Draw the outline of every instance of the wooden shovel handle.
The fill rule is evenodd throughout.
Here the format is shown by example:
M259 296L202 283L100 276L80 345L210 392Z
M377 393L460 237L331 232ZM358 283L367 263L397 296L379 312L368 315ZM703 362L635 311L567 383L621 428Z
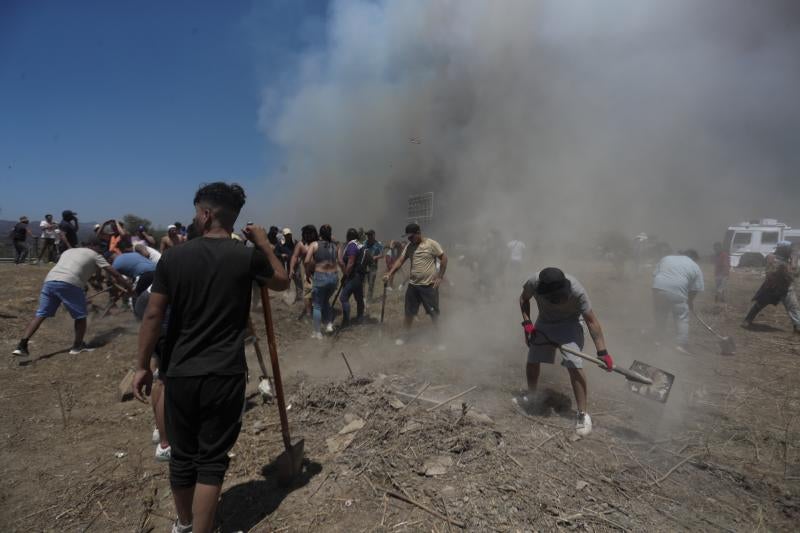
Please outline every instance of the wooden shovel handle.
M640 374L637 372L621 367L615 365L611 370L622 375L628 379L640 383L648 385L652 385L653 381L649 378ZM605 363L600 359L570 348L561 344L558 348L563 351L593 363L605 369Z
M383 324L384 320L386 301L388 283L384 281L383 286L382 300L381 309L381 314L380 323Z
M288 454L291 452L291 443L289 429L288 419L280 370L272 316L270 304L269 292L267 287L261 287L261 297L268 345L273 372L273 376L283 439L285 448Z
M266 379L268 375L268 373L263 357L252 319L248 317L248 326L250 330L250 334L253 336L254 342L254 347L256 354L258 363L262 373L262 377Z

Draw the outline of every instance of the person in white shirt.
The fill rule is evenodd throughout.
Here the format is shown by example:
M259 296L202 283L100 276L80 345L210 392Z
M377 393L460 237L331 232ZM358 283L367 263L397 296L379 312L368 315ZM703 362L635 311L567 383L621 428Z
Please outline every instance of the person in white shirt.
M56 259L56 242L58 230L58 224L53 221L53 214L46 214L45 219L40 222L42 248L38 257L37 263L41 263L45 257L47 262L54 262Z
M53 317L62 303L74 320L74 342L69 352L72 356L91 349L83 341L87 326L87 309L84 288L90 278L98 268L103 270L127 291L132 292L131 284L107 262L100 253L102 249L99 239L93 238L83 247L75 247L64 251L61 255L59 261L46 276L41 290L38 309L25 331L13 355L29 357L28 344L29 340L47 318Z
M162 254L155 249L140 242L134 246L134 250L141 255L153 262L153 263L157 264L161 258Z
M672 316L676 325L676 350L685 354L690 354L688 349L689 331L689 312L694 309L694 301L698 293L704 291L704 283L702 271L696 262L699 257L696 251L688 250L677 255L666 256L657 264L654 274L652 287L654 310L654 328L657 335L663 336L665 322L668 315Z

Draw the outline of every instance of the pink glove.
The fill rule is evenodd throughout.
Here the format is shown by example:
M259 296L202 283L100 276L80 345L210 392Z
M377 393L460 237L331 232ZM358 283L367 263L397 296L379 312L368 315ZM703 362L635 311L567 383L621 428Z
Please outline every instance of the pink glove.
M536 334L536 329L534 324L530 320L526 320L521 323L524 329L525 339L526 345L530 346Z

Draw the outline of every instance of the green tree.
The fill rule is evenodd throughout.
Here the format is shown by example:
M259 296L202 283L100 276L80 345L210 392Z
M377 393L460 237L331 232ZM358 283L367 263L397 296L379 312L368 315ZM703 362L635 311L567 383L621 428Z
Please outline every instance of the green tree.
M150 233L151 220L146 219L130 213L123 216L123 221L125 225L126 230L132 233L136 231L139 226L144 226L146 231Z

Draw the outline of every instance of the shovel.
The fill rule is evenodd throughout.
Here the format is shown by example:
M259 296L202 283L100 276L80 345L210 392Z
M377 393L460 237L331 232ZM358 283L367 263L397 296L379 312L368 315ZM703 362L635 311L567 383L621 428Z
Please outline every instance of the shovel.
M254 326L251 319L248 316L248 325L261 373L259 380L258 390L263 401L267 402L272 400L274 396L273 388L268 376L268 372L265 364L258 339L255 332Z
M384 321L387 293L387 289L388 285L387 282L384 282L383 287L382 299L381 310L380 322L382 325Z
M336 291L330 304L330 309L331 317L333 318L335 306L342 289L345 281L343 277L338 286Z
M291 441L285 400L280 371L268 289L261 286L261 297L270 356L275 384L275 392L281 425L281 429L285 450L276 458L277 478L278 484L284 487L290 486L292 482L301 472L304 452L304 440L300 439L293 446Z
M614 365L612 371L622 375L627 379L631 391L645 397L662 403L666 402L674 381L674 375L657 368L635 360L630 369ZM558 348L563 352L569 353L599 366L605 368L604 362L600 359L559 344Z
M730 337L721 335L709 326L697 313L693 311L695 318L711 333L719 339L719 343L721 355L734 355L736 352L736 348L734 340Z

